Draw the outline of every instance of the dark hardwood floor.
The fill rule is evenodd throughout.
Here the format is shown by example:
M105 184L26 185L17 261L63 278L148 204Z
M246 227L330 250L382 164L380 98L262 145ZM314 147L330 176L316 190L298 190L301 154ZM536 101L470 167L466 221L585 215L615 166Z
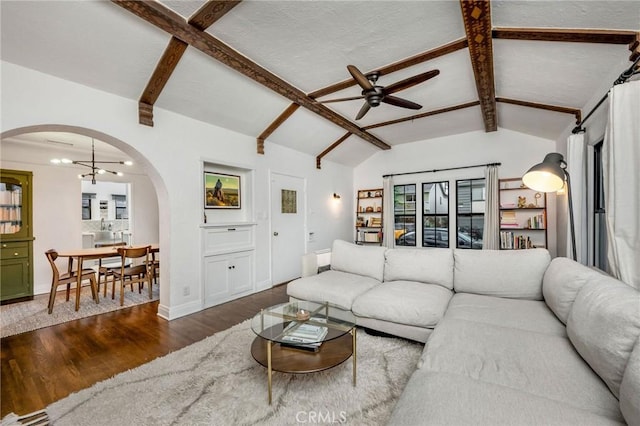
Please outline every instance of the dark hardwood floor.
M21 415L38 410L72 393L88 387L98 382L198 341L250 318L262 308L287 301L286 285L280 285L271 289L168 322L157 316L158 301L12 336L1 339L1 392L0 418L11 412Z

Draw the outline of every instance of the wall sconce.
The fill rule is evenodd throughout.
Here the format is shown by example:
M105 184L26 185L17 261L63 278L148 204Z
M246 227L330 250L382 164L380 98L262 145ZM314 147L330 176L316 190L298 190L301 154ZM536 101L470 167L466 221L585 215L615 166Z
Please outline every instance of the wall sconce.
M339 194L335 193L333 193L333 198L337 200L341 198Z

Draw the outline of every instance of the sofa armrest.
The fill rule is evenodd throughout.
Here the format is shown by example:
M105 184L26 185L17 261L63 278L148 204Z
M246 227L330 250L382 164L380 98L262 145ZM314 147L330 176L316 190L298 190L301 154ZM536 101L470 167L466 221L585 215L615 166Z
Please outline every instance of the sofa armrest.
M331 249L324 249L303 255L302 260L302 277L317 275L319 268L330 265L331 261Z

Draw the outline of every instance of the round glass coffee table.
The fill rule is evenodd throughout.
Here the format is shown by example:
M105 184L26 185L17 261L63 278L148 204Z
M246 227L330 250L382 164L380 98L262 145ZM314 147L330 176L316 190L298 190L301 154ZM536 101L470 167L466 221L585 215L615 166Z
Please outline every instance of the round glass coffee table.
M353 385L356 386L356 327L354 315L350 312L331 305L304 301L298 301L281 304L262 310L254 316L251 322L251 328L257 336L251 345L251 354L256 361L267 368L268 376L268 400L271 405L272 383L272 371L297 374L317 372L337 366L352 357L353 363Z

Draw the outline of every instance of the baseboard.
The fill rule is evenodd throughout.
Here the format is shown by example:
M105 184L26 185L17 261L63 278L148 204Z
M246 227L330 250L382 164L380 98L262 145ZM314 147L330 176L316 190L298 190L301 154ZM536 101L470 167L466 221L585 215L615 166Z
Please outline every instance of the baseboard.
M272 283L270 279L268 280L264 280L256 283L256 292L266 290L272 288Z
M158 316L168 320L172 320L178 318L198 312L202 310L202 300L197 300L173 307L168 307L165 305L159 303L158 312Z

